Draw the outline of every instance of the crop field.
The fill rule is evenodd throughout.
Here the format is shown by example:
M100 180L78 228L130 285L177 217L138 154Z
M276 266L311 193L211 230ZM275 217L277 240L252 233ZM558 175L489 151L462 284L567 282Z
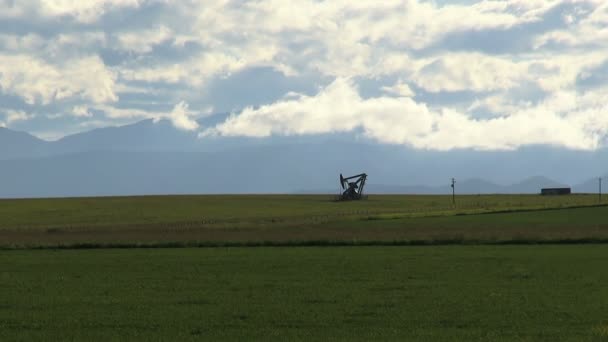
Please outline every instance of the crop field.
M367 201L338 203L325 196L163 196L0 200L0 340L268 340L462 340L599 341L608 339L608 208L594 195L547 197L527 195L458 196L455 206L449 196L370 196Z
M439 246L297 247L30 250L0 251L0 340L267 340L321 340L512 341L600 341L608 339L608 244L579 245Z
M163 196L0 200L0 248L61 247L176 246L367 244L397 244L594 242L608 241L608 207L598 204L597 195L579 195L548 197L533 195L508 195L458 196L456 204L452 205L451 196L371 196L367 201L351 202L332 202L329 196L319 195L286 196L280 195L245 196Z

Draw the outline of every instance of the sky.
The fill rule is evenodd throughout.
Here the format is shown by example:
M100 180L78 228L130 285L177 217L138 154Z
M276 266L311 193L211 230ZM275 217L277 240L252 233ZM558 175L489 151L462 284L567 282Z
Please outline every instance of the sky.
M480 150L511 150L530 145L548 145L580 150L594 150L608 145L608 1L600 0L423 1L419 0L261 0L0 0L0 126L26 131L45 139L57 139L66 135L105 126L122 125L150 118L171 120L176 129L197 132L199 136L240 136L305 135L356 132L376 142L429 150L471 149ZM231 113L225 120L211 127L201 126L196 119L219 113Z

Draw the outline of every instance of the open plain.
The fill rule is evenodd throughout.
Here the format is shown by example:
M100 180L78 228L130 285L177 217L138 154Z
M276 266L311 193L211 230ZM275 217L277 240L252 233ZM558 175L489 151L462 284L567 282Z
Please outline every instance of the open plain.
M163 196L0 200L0 248L64 247L203 246L266 245L387 244L485 243L596 242L608 240L608 221L601 219L608 214L608 207L599 204L597 195L581 195L546 197L535 195L504 195L458 196L455 206L450 196L433 196L399 195L371 196L367 201L335 202L328 195L305 195L299 196L277 195L241 196Z
M60 250L18 250L0 252L0 336L2 340L235 340L322 340L511 341L599 341L608 339L608 245L585 245L501 246L428 246L197 248Z
M470 340L591 341L608 339L608 243L608 207L598 204L597 195L546 197L527 195L459 196L454 206L449 196L370 196L367 201L338 203L325 196L263 196L166 196L8 200L0 201L0 340L196 340L200 339L361 340Z

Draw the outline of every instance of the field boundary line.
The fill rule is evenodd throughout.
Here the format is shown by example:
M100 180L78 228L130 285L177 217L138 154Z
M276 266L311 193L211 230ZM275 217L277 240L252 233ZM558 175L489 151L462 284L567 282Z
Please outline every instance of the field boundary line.
M517 245L576 245L599 244L608 244L608 238L584 238L562 239L522 239L484 240L456 238L452 239L422 240L394 240L390 241L372 240L337 240L333 241L319 240L284 241L214 242L170 242L148 243L81 243L54 245L20 246L0 246L0 251L37 250L72 250L95 249L154 249L177 248L249 248L272 247L369 247L377 246L382 247L400 246L404 247L411 246L494 246Z
M372 221L395 220L415 218L434 218L445 217L468 216L504 214L530 212L555 211L575 209L593 208L608 207L608 204L592 204L590 205L577 205L557 207L536 207L504 209L500 209L492 210L493 209L478 211L473 210L467 211L462 211L444 212L443 214L439 214L431 212L428 215L424 214L420 215L416 213L404 213L384 214L365 216L357 218L354 220L367 221Z

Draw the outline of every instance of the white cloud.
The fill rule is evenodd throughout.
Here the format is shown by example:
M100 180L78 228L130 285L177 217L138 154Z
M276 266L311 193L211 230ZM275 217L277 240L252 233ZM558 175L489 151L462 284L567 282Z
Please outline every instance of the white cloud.
M589 0L587 1L580 1L581 4L588 4L593 5L592 9L588 10L578 7L574 13L566 14L570 23L566 29L554 30L541 35L535 39L535 47L538 49L550 44L555 44L562 47L573 48L586 46L608 48L608 3L600 0L593 1Z
M34 115L29 114L22 110L7 110L6 113L6 124L10 125L12 123L20 121L25 121L29 120L34 117L32 116Z
M386 86L382 87L382 90L390 94L399 96L404 97L413 97L415 94L413 90L409 87L409 85L400 80L392 86Z
M209 115L211 108L207 108L199 112L190 110L187 102L181 101L176 104L170 112L157 111L140 109L141 108L126 108L116 107L109 105L98 105L91 109L94 109L103 112L106 118L119 120L138 119L153 119L157 121L162 119L166 119L170 120L174 127L181 130L190 131L198 130L199 126L195 117ZM88 114L91 111L87 108L85 108Z
M180 13L195 13L193 26L194 30L181 36L200 43L214 51L239 57L250 67L257 59L248 57L259 53L259 47L274 50L267 59L279 70L298 71L317 71L329 76L349 77L370 75L383 67L387 55L401 53L410 49L419 50L431 46L450 33L459 33L469 30L504 29L541 20L542 15L555 6L556 1L482 1L472 6L457 5L439 6L427 1L401 0L381 1L366 0L354 1L340 0L328 2L304 0L286 2L281 0L269 0L256 2L246 2L240 5L228 1L202 2L179 4Z
M495 95L491 95L483 98L474 100L472 104L467 108L467 112L472 112L479 111L483 113L487 116L504 116L532 106L531 101L515 101L511 99L506 95L501 93Z
M193 119L194 113L189 110L188 104L182 101L175 106L169 116L169 118L175 127L181 130L192 131L197 130L199 127L198 123Z
M210 80L209 79L218 75L227 75L242 68L247 65L246 61L237 57L220 53L206 53L195 57L186 62L152 67L138 67L131 69L123 69L120 74L125 80L136 81L156 82L179 83L185 83L192 86L200 86Z
M87 106L74 106L73 110L72 111L72 115L78 117L92 117L93 115L89 110Z
M0 18L14 18L24 16L28 10L32 7L32 4L25 1L4 0L0 0L0 8L3 10L0 10Z
M505 58L493 57L475 53L445 55L431 60L419 68L412 76L417 85L431 92L453 91L469 91L480 92L509 89L523 82L528 78L527 67L526 63L518 63Z
M108 48L108 39L106 33L99 31L89 31L87 32L82 32L60 33L51 40L48 41L48 54L52 56L59 55L67 50L67 51L71 51L75 50L80 51L97 50L101 48Z
M169 118L178 129L199 130L185 100L198 109L230 100L211 98L218 88L230 94L231 77L238 73L242 83L259 74L243 72L261 66L283 73L284 79L255 79L265 88L251 92L252 103L261 103L256 96L270 102L256 109L250 108L204 134L218 133L227 135L312 134L361 128L369 136L382 142L406 144L422 148L511 148L532 143L546 143L578 148L591 148L599 141L595 134L604 132L601 98L606 81L594 72L608 62L608 4L601 0L479 0L470 4L414 0L349 0L179 1L157 0L0 0L0 17L21 28L0 33L0 93L21 99L31 113L61 113L82 124L100 119L91 113L101 111L109 123L148 118ZM336 79L315 96L287 96L280 101L267 100L267 92L288 94L298 89L313 89ZM356 80L373 79L378 89L364 89L385 94L367 99L357 93ZM118 20L121 11L134 14L125 23ZM583 87L579 81L592 78L591 90ZM544 131L550 127L564 132L555 136ZM469 33L472 41L459 41ZM498 46L501 53L487 52ZM462 131L451 127L461 123Z
M172 30L162 25L156 29L144 30L132 32L122 33L117 37L122 49L139 53L148 53L152 51L153 47L167 41L173 37Z
M14 51L19 52L41 49L46 43L45 39L39 35L34 33L30 33L23 35L8 34L4 33L5 34L0 33L0 44L6 49L10 51Z
M338 79L314 96L302 95L295 99L288 99L256 109L248 108L238 115L233 115L226 122L207 130L203 134L238 135L265 137L275 134L280 135L309 134L351 131L356 128L361 128L366 136L384 143L405 144L419 148L445 150L456 148L491 149L511 149L530 144L549 144L578 149L593 149L598 147L603 136L608 135L608 105L597 101L604 93L590 93L582 96L575 94L551 97L537 106L503 116L486 119L476 119L467 114L448 108L431 108L408 97L382 97L362 99L352 82L346 79Z
M166 0L90 0L83 1L77 0L0 0L0 17L13 18L28 17L32 19L34 14L46 17L50 17L54 18L68 16L82 23L91 23L96 21L106 13L115 10L127 8L137 8L147 2L165 2Z
M96 20L107 11L113 9L129 7L135 8L141 5L145 1L141 0L88 0L84 1L80 0L41 0L40 2L42 14L52 16L71 16L82 22L91 22Z
M115 102L118 98L113 89L115 80L114 74L107 69L99 57L95 56L66 61L60 65L54 65L37 58L26 55L0 55L0 89L4 92L22 97L29 104L46 104L74 97L90 101L94 103Z
M167 115L165 113L159 112L152 110L146 110L139 108L128 108L118 107L106 104L102 104L91 108L103 112L107 118L112 119L117 119L121 120L128 119L157 119Z
M548 92L573 87L579 76L587 71L597 67L608 60L607 50L582 53L564 54L552 56L548 56L541 54L523 54L516 57L507 55L499 56L491 56L479 53L445 53L436 57L413 60L406 55L394 55L388 56L383 65L384 70L378 67L373 71L373 76L392 75L405 75L412 83L425 90L433 93L466 91L479 93L509 90L530 83L536 84L540 88Z
M114 125L111 121L99 120L91 120L89 121L85 121L78 124L78 126L87 129L98 128L109 127Z
M54 57L72 52L79 51L95 50L107 46L107 38L105 32L94 31L89 32L79 32L61 33L49 38L36 33L16 34L0 33L0 49L16 54L42 55Z
M241 114L231 116L227 121L206 132L206 134L239 135L262 137L278 134L284 135L325 133L334 132L347 132L359 127L364 129L366 135L385 142L399 142L403 136L417 136L433 129L430 109L424 104L420 104L407 97L385 97L366 99L362 99L350 79L339 78L314 96L301 95L293 99L286 99L271 105L263 106L257 109L247 107Z

